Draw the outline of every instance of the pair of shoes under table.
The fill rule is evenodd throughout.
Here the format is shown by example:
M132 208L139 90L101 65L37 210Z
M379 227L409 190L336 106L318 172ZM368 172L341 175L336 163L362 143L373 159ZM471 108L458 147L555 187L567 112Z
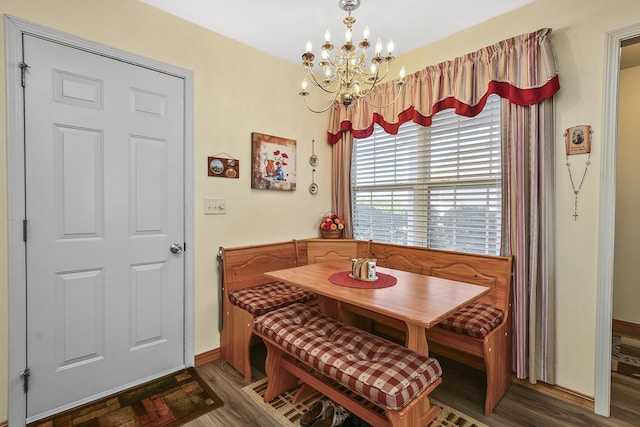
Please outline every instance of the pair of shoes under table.
M304 427L334 427L339 426L346 420L350 413L343 407L328 400L322 400L314 403L310 408L300 419L300 425Z

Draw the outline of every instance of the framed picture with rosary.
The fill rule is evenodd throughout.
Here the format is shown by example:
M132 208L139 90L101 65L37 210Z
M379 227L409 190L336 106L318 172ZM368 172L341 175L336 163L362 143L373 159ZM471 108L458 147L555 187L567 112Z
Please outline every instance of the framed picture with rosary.
M570 181L574 195L574 220L577 221L578 216L578 196L585 179L587 171L590 165L591 147L591 141L592 131L590 126L586 125L579 125L568 128L564 133L566 154L566 165L568 170ZM575 155L577 154L587 154L584 169L578 185L576 187L576 182L573 175L569 158L570 155Z

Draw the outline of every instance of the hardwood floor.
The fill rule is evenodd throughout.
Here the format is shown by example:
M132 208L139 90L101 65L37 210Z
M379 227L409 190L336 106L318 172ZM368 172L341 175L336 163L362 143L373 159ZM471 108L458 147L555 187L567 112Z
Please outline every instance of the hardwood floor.
M258 427L279 427L278 423L257 407L240 389L249 384L236 370L220 359L201 366L196 369L215 392L224 402L224 406L216 409L186 424L189 427L241 427L245 426ZM265 375L257 372L260 378Z
M514 383L489 418L483 416L485 379L483 373L452 361L439 358L444 371L443 382L432 394L434 398L467 414L490 426L617 426L640 426L640 381L614 373L612 380L612 399L611 418L601 417L586 409L562 401ZM277 427L278 425L251 402L240 389L248 384L239 373L221 360L215 360L196 369L224 401L225 405L187 424L190 427L234 427L238 426ZM263 350L258 345L253 352L254 373L258 378L262 377Z

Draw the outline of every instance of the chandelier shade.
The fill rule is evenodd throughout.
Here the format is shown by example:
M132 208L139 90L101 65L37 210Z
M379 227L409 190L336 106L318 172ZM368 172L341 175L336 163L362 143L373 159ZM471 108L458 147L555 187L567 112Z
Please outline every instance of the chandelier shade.
M386 55L382 53L383 47L381 38L377 40L373 55L369 61L367 51L371 46L369 39L369 28L365 27L362 40L356 45L353 41L353 29L356 19L351 16L351 12L359 7L361 0L339 0L339 7L348 13L343 22L346 27L344 44L334 52L334 46L331 42L331 35L329 31L325 32L324 42L321 47L321 55L318 65L322 69L321 77L317 78L314 72L314 64L315 56L312 51L312 45L310 41L306 43L306 50L302 55L302 63L306 70L307 77L302 81L302 90L299 94L303 97L306 107L314 113L323 113L333 106L336 101L347 109L353 107L357 100L361 99L372 107L383 108L390 106L398 99L405 83L404 79L405 73L404 66L400 71L400 78L396 84L400 87L396 97L385 105L373 105L368 98L375 88L387 75L389 71L389 63L395 59L393 52L394 47L392 39L387 44ZM311 108L307 102L309 82L314 86L333 96L328 105L323 108L317 109Z

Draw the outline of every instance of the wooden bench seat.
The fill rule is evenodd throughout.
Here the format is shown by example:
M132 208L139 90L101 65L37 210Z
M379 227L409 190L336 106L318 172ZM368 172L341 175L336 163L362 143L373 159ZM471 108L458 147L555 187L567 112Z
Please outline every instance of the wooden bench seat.
M223 313L221 335L221 358L241 373L247 381L252 381L252 371L250 358L252 341L252 323L254 317L296 302L313 304L317 296L303 289L279 282L271 282L264 276L265 272L273 269L298 266L297 241L279 243L231 248L220 247L221 262L220 273L223 277L222 302Z
M297 377L318 390L374 426L411 426L426 425L440 412L440 408L429 404L428 394L441 382L442 370L437 360L353 327L345 325L304 304L293 304L257 317L254 322L254 332L263 338L267 346L266 369L268 384L264 400L268 402L284 391L297 385ZM331 381L336 381L360 396L383 409L385 418L331 386ZM295 362L300 362L312 372L302 368ZM325 379L319 380L318 373Z
M306 303L318 297L315 294L295 286L289 285L282 282L273 282L261 285L228 292L229 301L233 304L247 311L255 317L296 302Z
M485 416L489 416L511 385L512 323L511 290L512 256L495 256L446 251L415 247L376 243L371 243L369 257L377 258L378 265L489 287L490 292L447 318L436 327L430 329L427 334L430 351L485 371L487 382L487 389L485 399ZM378 316L370 326L373 331L396 338L403 339L397 332L404 330L404 325L392 319Z
M426 333L430 351L476 368L485 371L487 383L485 399L485 416L489 416L511 385L512 326L511 289L512 257L495 256L438 250L426 248L364 241L358 241L360 254L366 247L366 257L377 259L378 266L480 285L490 288L490 292L469 305L452 314ZM405 324L399 320L343 303L340 308L357 316L350 316L350 322L376 334L402 342L406 339Z

